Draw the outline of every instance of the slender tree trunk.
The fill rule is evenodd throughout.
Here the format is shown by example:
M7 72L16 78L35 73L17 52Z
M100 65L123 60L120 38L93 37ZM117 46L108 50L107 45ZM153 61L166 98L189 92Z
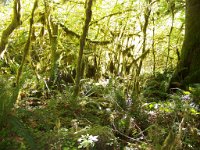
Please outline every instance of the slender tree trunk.
M86 13L85 11L86 15L85 24L83 28L83 32L80 38L80 46L78 60L77 64L76 73L75 85L74 94L73 92L74 97L77 97L79 92L80 87L81 71L82 69L81 68L82 64L83 52L85 45L86 38L88 33L89 28L89 24L91 20L92 16L92 8L93 0L88 0L85 2L89 2L87 4Z
M173 1L169 1L169 5L168 3L169 7L170 11L171 11L172 17L171 21L171 25L168 37L168 47L167 56L166 65L166 69L167 71L170 56L171 46L171 36L173 31L174 25L174 20L175 14L174 13L175 7L175 3Z
M58 24L56 23L55 22L52 18L50 14L51 12L51 8L49 2L50 1L44 0L45 8L45 13L44 20L45 20L43 24L45 24L46 21L46 23L48 32L50 41L51 49L51 64L50 79L48 83L49 88L50 87L54 87L53 86L56 81L58 71L58 67L57 63L59 56L59 55L57 51L58 41Z
M171 36L173 31L174 25L174 10L172 10L172 20L170 21L172 21L169 33L168 38L168 48L167 55L166 66L166 70L167 70L170 56L171 46Z
M145 12L144 16L145 20L142 32L143 32L143 40L142 53L145 53L146 49L146 42L147 32L147 28L149 23L149 19L151 12L151 10L148 6L145 10ZM142 58L139 63L139 67L137 71L136 75L139 76L142 68L143 60ZM149 0L149 5L151 2L151 0Z
M152 36L152 48L153 62L153 74L155 77L156 71L156 58L155 45L155 24L154 15L153 13L152 24L153 22Z
M20 78L23 70L23 67L25 63L26 59L28 55L31 43L32 27L34 23L34 14L36 9L38 5L38 0L35 0L33 8L31 14L29 29L29 33L27 41L25 45L24 50L23 56L20 66L18 70L16 82L17 85L19 85Z
M57 71L57 63L58 57L59 57L57 52L58 38L58 24L56 24L51 18L50 22L52 31L51 40L50 38L51 48L51 73L50 77L51 81L54 81L55 83Z
M185 36L184 41L181 52L180 61L177 66L177 71L172 81L179 81L186 85L187 85L191 83L200 83L200 18L200 1L198 0L186 0L186 9L185 28Z
M143 32L143 43L142 52L143 54L146 53L146 42L147 32L147 28L149 23L149 19L151 12L151 8L148 7L150 6L147 6L145 10L144 18L145 20L142 32ZM139 63L138 67L136 71L136 73L134 85L134 89L136 94L140 93L139 92L139 83L138 79L141 72L142 67L143 63L143 59L142 57ZM149 0L147 5L149 5L150 5L151 1L152 0Z

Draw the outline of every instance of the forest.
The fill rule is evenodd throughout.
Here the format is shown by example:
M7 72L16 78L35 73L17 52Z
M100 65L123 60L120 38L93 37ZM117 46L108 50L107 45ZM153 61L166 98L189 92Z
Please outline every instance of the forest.
M0 137L0 150L127 150L200 150L200 19L200 0L194 0L0 0Z

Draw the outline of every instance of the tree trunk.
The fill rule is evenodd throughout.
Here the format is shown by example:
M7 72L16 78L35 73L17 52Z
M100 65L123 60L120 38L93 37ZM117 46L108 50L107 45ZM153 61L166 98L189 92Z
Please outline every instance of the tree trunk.
M3 53L5 49L8 42L8 39L12 32L19 26L21 22L20 20L21 16L20 12L21 8L21 4L20 0L16 0L14 1L13 12L13 17L11 22L7 28L2 32L2 35L0 43L0 56L1 54L3 58Z
M82 66L83 61L82 60L83 56L83 52L85 45L86 38L88 33L89 28L89 24L91 20L92 16L92 8L93 0L88 0L87 2L86 0L87 6L86 11L86 15L85 24L83 28L83 32L80 38L80 46L78 59L76 71L75 87L73 95L75 96L73 97L77 97L79 92L80 85L81 75L81 71L83 70L81 66Z
M177 71L175 75L173 80L177 80L181 82L185 85L191 84L192 83L196 83L200 82L200 77L199 79L200 73L200 19L199 21L200 15L200 1L198 0L186 0L186 4L185 31L185 37L184 42L182 48L180 60L177 67Z
M52 31L50 36L51 40L50 38L51 48L51 68L50 81L53 81L53 83L56 81L58 68L57 69L58 64L57 63L59 56L58 51L57 53L58 37L58 24L56 23L51 19L50 18L50 22Z
M25 46L23 50L23 55L21 63L17 73L16 81L17 87L19 84L20 78L23 71L23 67L27 58L28 54L29 54L29 50L31 45L31 38L32 32L34 21L34 15L35 11L38 6L38 0L35 0L33 8L31 14L29 29L29 33L28 38L26 42Z
M151 5L151 0L149 0L147 3L148 6L145 9L144 19L145 19L142 31L143 33L143 38L142 51L142 55L146 53L147 52L146 47L147 34L147 30L149 23L149 19L151 14L151 10L150 3ZM136 69L136 74L134 84L134 90L136 94L139 94L140 89L138 88L140 87L138 79L139 79L139 76L141 72L143 63L144 57L143 58L141 57L137 70Z

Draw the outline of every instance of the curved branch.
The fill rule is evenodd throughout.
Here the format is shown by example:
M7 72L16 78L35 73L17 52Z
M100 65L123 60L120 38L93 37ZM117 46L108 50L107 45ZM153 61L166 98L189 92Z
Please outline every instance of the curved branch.
M79 39L80 39L81 36L75 32L69 29L64 25L61 23L59 23L59 24L63 30L63 32L64 30L66 34L69 35L73 36ZM112 43L112 41L106 41L108 40L104 41L94 41L88 38L86 38L86 42L87 41L94 44L101 45L106 45Z
M91 22L90 25L91 26L93 24L95 24L104 19L110 17L117 15L123 14L123 13L127 12L134 11L134 9L128 9L126 10L117 12L104 16L101 18L97 20Z
M0 44L0 54L2 58L3 56L3 54L5 49L8 42L8 39L10 35L21 23L20 19L21 15L20 13L21 7L21 5L20 0L14 0L13 13L13 17L11 22L7 28L3 31Z

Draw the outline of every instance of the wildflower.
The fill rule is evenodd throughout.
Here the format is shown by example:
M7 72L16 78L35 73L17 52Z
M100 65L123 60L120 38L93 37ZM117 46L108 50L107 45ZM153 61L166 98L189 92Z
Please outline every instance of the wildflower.
M87 134L88 135L81 135L81 138L78 139L78 142L81 144L77 147L80 148L87 148L91 146L93 147L95 142L99 141L98 140L98 138L97 140L98 136L95 136Z
M180 98L184 101L188 101L192 99L191 98L190 95L184 95Z

